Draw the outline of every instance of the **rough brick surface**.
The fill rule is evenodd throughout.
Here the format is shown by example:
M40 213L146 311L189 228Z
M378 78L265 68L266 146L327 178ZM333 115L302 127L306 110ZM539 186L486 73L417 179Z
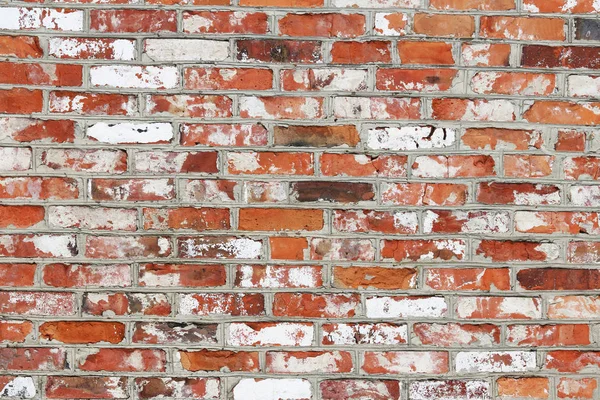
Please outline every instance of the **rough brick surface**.
M0 8L0 400L28 399L419 400L599 400L600 391L600 0L7 0Z

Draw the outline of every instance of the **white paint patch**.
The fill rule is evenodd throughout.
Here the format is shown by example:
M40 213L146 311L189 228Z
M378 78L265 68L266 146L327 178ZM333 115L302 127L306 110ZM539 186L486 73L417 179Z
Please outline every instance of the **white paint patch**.
M379 324L345 324L341 323L335 325L335 330L323 333L324 338L335 345L354 345L358 344L379 345L396 345L403 342L406 342L408 334L408 329L407 325L394 325L378 323Z
M567 81L568 89L568 93L570 96L585 97L600 97L600 77L596 76L574 75L570 75Z
M483 381L465 381L466 392L462 391L462 385L449 385L447 381L443 380L433 380L429 381L417 381L411 382L409 389L409 396L411 400L431 400L435 399L442 400L491 400L489 382Z
M572 186L570 189L570 203L577 206L600 207L600 186Z
M135 230L137 218L137 211L134 209L101 208L82 206L53 206L48 208L48 222L51 227L66 228L98 229Z
M7 7L2 9L2 17L0 17L0 29L20 30L25 29L44 29L68 31L83 31L84 10L67 10L48 8Z
M147 89L170 89L179 87L179 73L176 66L146 66L124 65L103 65L90 67L91 86L102 86L120 88Z
M504 373L511 372L522 372L536 369L536 352L504 351L506 352L460 352L455 356L456 372L472 372L476 373L487 372L500 372ZM501 360L510 358L510 363L506 363Z
M224 41L193 39L147 39L145 42L145 55L154 61L222 61L229 58L229 41Z
M296 373L300 374L319 373L332 373L339 372L338 363L344 360L341 352L333 351L306 357L297 357L286 352L273 352L269 353L270 359L269 367L271 372L276 373Z
M541 318L541 310L539 304L534 298L520 297L505 297L500 299L497 312L497 318L509 319L515 314L524 316L530 319L536 319ZM456 302L456 316L459 318L472 318L474 314L484 312L490 307L495 308L496 304L492 302L498 298L490 297L459 297Z
M205 257L210 251L217 251L215 258L255 259L260 257L262 250L262 242L258 240L254 240L247 238L223 238L222 242L211 243L207 241L203 243L201 239L197 240L193 239L187 239L183 242L181 247L183 254L188 257Z
M119 39L106 42L101 40L81 38L67 38L51 37L49 40L49 55L58 58L79 58L81 54L88 53L92 54L97 53L101 54L109 49L113 52L111 59L116 60L135 60L135 44L133 40ZM97 58L92 56L91 58Z
M309 381L302 379L260 379L246 378L240 380L233 390L233 400L240 400L308 400L312 398L312 389Z
M36 386L34 381L32 377L27 377L17 376L5 384L3 388L0 388L0 397L11 397L23 399L28 399L36 397Z
M100 142L112 144L143 143L169 142L173 137L173 126L169 123L121 123L111 124L100 122L88 127L86 133L87 137L94 139Z
M527 232L541 226L545 226L547 223L545 219L537 212L531 211L516 211L515 214L515 227L517 231L522 232Z
M286 202L288 195L288 188L287 183L281 182L245 182L244 198L244 202L248 203L271 202Z
M229 327L229 331L227 343L231 346L309 346L313 343L314 331L312 324L292 323L285 322L262 327L255 329L245 323L231 323Z
M388 16L393 16L395 19L395 13L375 13L375 21L374 32L376 35L391 36L405 35L407 31L403 28L399 29L391 27L389 22ZM402 21L407 23L408 19L406 14L402 14Z
M312 81L318 90L331 91L359 91L367 89L367 70L357 70L334 68L325 68L327 69L294 70L294 80L298 83L304 83L310 91Z
M73 235L35 235L32 237L27 237L23 238L23 243L31 243L35 246L36 250L54 257L74 257L71 249L76 249L76 237Z
M412 171L414 176L422 178L447 178L449 174L448 158L444 156L419 156L414 159Z
M32 156L32 152L30 148L4 147L0 147L0 171L25 171L31 168L31 164Z
M366 301L366 314L368 318L417 318L421 317L430 318L440 318L445 316L448 309L448 305L443 297L369 297Z
M419 8L421 1L419 0L333 0L332 6L340 8L342 7L363 8Z
M490 52L491 44L487 43L477 43L475 44L464 45L462 48L462 60L464 65L469 66L486 66L489 64Z
M454 129L447 129L428 126L407 126L396 128L397 127L376 128L370 129L367 133L367 146L372 149L381 150L409 150L439 148L451 146L455 142L456 133Z
M514 118L515 109L514 104L506 100L491 100L487 101L471 101L467 102L466 111L460 120L467 121L494 121L499 122L508 121L512 121Z
M277 266L267 265L264 270L260 274L260 279L255 283L253 282L254 272L254 267L250 265L239 266L238 274L239 280L238 286L245 288L251 288L255 287L264 288L302 287L313 288L317 286L317 274L315 268L310 266Z

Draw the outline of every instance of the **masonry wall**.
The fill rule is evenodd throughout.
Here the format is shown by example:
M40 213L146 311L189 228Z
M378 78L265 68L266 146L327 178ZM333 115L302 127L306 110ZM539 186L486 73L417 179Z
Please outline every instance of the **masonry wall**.
M600 123L600 2L594 0L265 0L36 0L3 2L0 14L0 398L53 399L212 399L259 400L599 399L600 239L600 131L593 128Z

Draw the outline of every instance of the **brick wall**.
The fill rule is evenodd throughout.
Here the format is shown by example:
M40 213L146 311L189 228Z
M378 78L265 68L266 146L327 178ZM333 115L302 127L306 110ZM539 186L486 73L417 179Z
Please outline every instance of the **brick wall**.
M116 399L357 400L598 399L600 291L600 131L593 128L600 123L600 1L591 0L230 0L35 0L4 2L0 9L0 302L0 398L65 399Z

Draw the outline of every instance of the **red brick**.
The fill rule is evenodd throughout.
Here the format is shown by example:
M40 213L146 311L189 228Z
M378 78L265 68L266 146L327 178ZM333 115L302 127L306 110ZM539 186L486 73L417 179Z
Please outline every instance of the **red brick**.
M452 52L452 44L445 42L433 42L411 41L402 41L398 43L398 51L401 63L406 64L446 65L453 65L455 62ZM440 78L432 75L428 82L429 83L434 84ZM397 74L401 74L400 69Z
M10 321L4 320L0 322L0 343L21 343L26 341L28 337L33 331L33 324L29 321Z
M562 325L509 325L507 328L507 342L519 346L577 346L590 344L590 327L587 325L575 325L566 324Z
M443 374L449 371L449 357L447 352L418 352L396 351L382 352L366 351L364 354L364 360L361 369L368 374Z
M473 16L455 14L451 15L447 14L426 14L418 13L414 15L413 24L413 29L416 34L421 34L431 36L464 37L469 37L473 36L475 28L475 22Z
M346 14L320 13L318 14L287 14L278 21L280 34L288 36L318 36L329 37L350 38L360 36L365 33L365 16L361 14Z
M504 399L519 399L523 398L534 399L545 399L549 398L550 388L549 378L540 377L526 377L514 378L502 377L497 380L498 394Z
M232 101L229 97L213 95L153 95L147 97L147 112L150 114L169 115L198 118L219 118L230 117L232 114Z
M60 64L20 64L5 62L0 64L0 83L6 84L29 85L75 86L80 86L82 83L82 67L78 65Z
M43 102L42 91L38 90L30 90L19 88L10 89L0 90L0 113L17 113L28 114L42 111Z
M139 268L139 286L146 287L200 287L221 286L226 284L226 271L224 265L186 264L141 264Z
M273 302L273 315L281 317L327 318L346 318L356 316L360 307L359 295L330 294L288 293L276 293Z
M56 322L46 322L40 325L40 337L45 340L52 341L56 341L68 344L83 344L105 342L116 344L122 342L125 337L125 325L122 323L85 321L86 322L66 321L60 321Z
M461 291L474 290L488 291L497 290L510 290L510 274L509 269L505 268L428 268L425 272L425 284L429 287L435 290Z
M510 62L511 47L510 44L493 43L463 43L461 49L461 53L463 64L470 66L492 66L504 67L509 66Z
M126 287L131 285L131 275L130 266L125 264L105 265L98 266L91 264L48 264L43 267L42 272L42 280L47 286L68 288L77 287Z
M456 302L456 317L463 319L496 319L525 320L541 318L541 299L537 298L519 297L505 297L480 296L476 297L459 297Z
M271 252L270 255L271 259L298 260L304 260L304 253L308 248L308 244L306 238L282 237L270 237L269 240Z
M199 33L203 34L210 33L241 34L266 34L268 29L267 14L260 12L249 13L237 11L196 11L192 12L183 12L183 31L187 33Z
M156 201L173 199L175 196L174 179L106 179L98 178L91 180L90 187L90 195L92 199L103 201Z
M539 184L525 183L513 183L490 182L478 184L477 201L484 204L501 204L534 205L560 204L561 200L560 195L560 188L556 186Z
M298 41L270 39L263 40L255 39L237 40L237 60L246 61L283 63L316 63L322 61L322 57L321 42L315 41Z
M230 228L230 217L228 209L208 208L196 208L183 207L179 208L143 208L144 230L157 230L182 229L199 231L210 230L225 230Z
M241 208L239 212L238 230L267 231L298 230L310 231L322 229L324 225L323 214L322 210L288 209L250 208Z
M119 174L127 171L127 152L120 150L88 149L50 149L43 152L41 156L41 162L43 166L56 171L75 172L108 173Z
M289 352L267 352L266 357L266 373L283 373L288 374L305 373L322 373L326 374L335 373L348 373L353 371L353 364L351 352L341 351L291 351Z
M77 368L83 371L133 372L162 372L166 371L166 355L163 350L145 349L130 349L103 348L99 349L79 350L80 356Z
M180 351L179 356L181 360L182 367L186 370L194 372L199 371L220 371L223 369L233 372L241 371L248 372L258 372L259 368L258 352L238 352L222 350L221 351L203 350L199 351Z
M442 260L446 261L454 259L461 260L465 257L466 245L463 240L383 240L382 245L381 254L383 258L390 258L399 261L410 260L414 261L425 260L437 261Z
M139 293L88 293L83 296L82 311L84 315L92 315L96 316L111 315L115 315L119 316L128 315L169 316L171 311L171 306L165 294Z
M400 183L396 184L388 184L383 186L382 193L382 201L387 204L404 205L423 205L456 206L465 204L468 192L467 186L462 184L430 183Z
M557 245L553 243L526 241L487 240L482 240L475 250L475 254L494 262L529 261L546 261L555 260L559 255L559 250Z
M213 90L266 90L272 88L273 73L270 69L247 68L186 68L184 71L184 87L188 89Z
M108 258L115 259L144 257L145 258L166 257L171 254L171 245L169 239L165 237L153 236L88 236L86 239L86 257L91 258Z
M593 399L594 393L598 385L596 379L592 378L583 378L579 379L566 377L561 377L557 386L557 394L559 399Z
M73 143L75 135L75 125L73 121L65 120L40 120L25 118L10 118L0 118L0 124L4 135L18 142L42 142L65 143Z
M328 380L320 382L319 387L321 395L321 399L326 400L357 400L365 398L380 399L400 399L400 382L395 380L369 380L347 379L345 380Z
M85 115L134 115L137 105L136 99L132 96L117 94L87 93L82 92L52 91L49 96L49 111L57 113L71 113Z
M0 55L5 56L21 58L41 58L43 55L43 51L39 43L39 39L37 37L29 36L4 36L0 38Z
M409 91L425 92L434 91L448 91L452 86L454 81L458 74L458 70L437 68L435 69L420 69L416 70L398 69L378 69L376 75L376 86L378 90ZM436 50L433 54L439 54ZM433 53L430 49L429 55Z
M345 232L375 232L393 234L413 234L417 233L418 227L418 221L416 213L406 212L378 211L350 210L335 210L333 214L333 227L336 231Z
M113 32L117 33L134 32L143 32L147 33L164 32L175 32L177 29L176 11L160 10L126 9L114 10L107 10L93 9L90 13L90 30L100 32Z
M341 154L323 153L320 159L321 173L326 176L365 176L388 177L406 177L406 169L407 157L402 155L386 155L372 156L361 154Z
M193 146L197 145L212 146L216 147L221 146L263 146L267 144L267 132L263 125L257 124L182 124L181 129L181 145L186 146Z
M545 40L561 41L565 40L565 20L558 18L543 18L521 17L493 16L483 16L480 20L480 36L486 38L503 38L507 39L540 41Z
M5 371L9 370L22 371L58 371L68 369L67 356L65 349L46 347L42 348L28 347L22 347L20 348L0 348L0 368Z
M552 175L555 157L554 156L534 155L505 155L503 160L504 168L504 174L506 177L535 178L546 177Z
M396 268L374 267L333 267L333 286L338 288L349 289L366 289L371 288L388 290L409 289L416 288L417 272L414 268Z
M462 136L462 142L465 147L472 149L478 149L493 150L497 149L518 150L527 150L531 148L539 149L542 143L541 132L532 130L501 129L497 128L468 128Z
M596 69L600 68L600 49L596 47L572 46L554 46L532 45L525 45L522 51L521 66L525 67L544 68L577 68Z
M331 51L332 62L336 63L347 64L383 63L391 63L391 43L383 41L354 42L346 41L339 41L333 43Z
M583 152L585 149L586 136L584 132L573 131L565 130L559 130L554 150L558 151L573 152Z
M35 226L44 220L45 213L43 207L35 206L15 206L5 205L0 207L0 227L5 228L26 228Z
M474 92L482 94L530 95L545 96L552 94L556 86L556 76L552 74L524 73L523 72L478 72L472 79L470 84Z
M256 174L295 175L313 175L313 155L309 153L273 152L250 152L246 153L236 152L229 152L227 156L228 169L230 174Z
M123 377L91 377L48 376L46 381L45 390L46 397L50 399L59 399L76 397L99 398L125 398L128 392L127 383L127 378Z
M414 333L420 342L425 345L432 345L445 347L460 346L481 346L498 345L500 342L500 336L501 328L497 326L489 324L466 324L452 323L444 324L418 323L413 326Z
M515 109L513 104L506 100L464 99L442 98L442 99L432 99L433 118L440 120L475 121L513 121L515 118Z
M264 296L260 294L222 293L209 293L207 294L192 294L180 295L180 314L187 315L210 316L218 315L241 316L258 316L264 314Z
M135 378L135 386L140 399L151 399L162 396L169 397L179 397L186 396L190 398L219 398L220 393L219 386L219 378Z
M600 366L600 352L590 351L562 350L558 350L556 351L551 351L547 353L544 365L544 369L549 370L555 370L564 373L575 373L583 371L581 370L592 371L597 371Z

